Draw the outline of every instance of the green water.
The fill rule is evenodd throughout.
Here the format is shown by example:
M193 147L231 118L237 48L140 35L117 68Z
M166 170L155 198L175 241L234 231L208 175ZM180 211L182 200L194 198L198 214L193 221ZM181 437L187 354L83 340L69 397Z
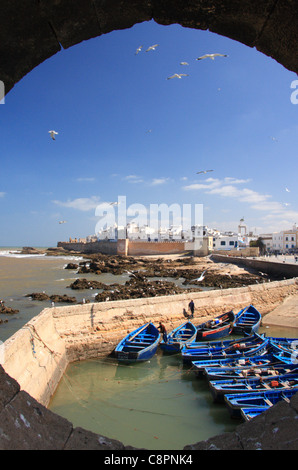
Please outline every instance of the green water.
M224 404L213 403L207 380L197 378L191 366L184 366L180 355L165 355L159 350L155 357L147 362L128 365L119 363L113 358L97 359L70 364L56 391L49 406L51 410L66 418L73 423L74 427L79 426L94 432L120 441L127 445L150 450L182 450L185 445L191 444L225 432L233 431L240 422L231 418ZM284 336L296 338L297 330L270 328L261 328L259 332L264 332L269 336Z
M155 449L182 449L185 445L202 440L221 432L232 431L236 423L227 418L227 412L224 407L213 404L206 381L195 378L193 370L184 369L180 356L169 356L159 353L149 362L127 365L119 364L113 359L94 360L81 363L75 363L69 366L49 407L53 411L70 420L74 426L79 426L138 448Z

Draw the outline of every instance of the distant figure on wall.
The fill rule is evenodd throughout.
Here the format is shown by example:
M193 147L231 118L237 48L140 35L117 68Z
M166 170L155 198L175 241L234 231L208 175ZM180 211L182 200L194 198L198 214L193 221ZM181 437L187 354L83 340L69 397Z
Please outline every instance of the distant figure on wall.
M190 314L189 318L193 318L194 316L194 312L195 306L193 300L191 300L188 306L188 307L191 312L191 316Z

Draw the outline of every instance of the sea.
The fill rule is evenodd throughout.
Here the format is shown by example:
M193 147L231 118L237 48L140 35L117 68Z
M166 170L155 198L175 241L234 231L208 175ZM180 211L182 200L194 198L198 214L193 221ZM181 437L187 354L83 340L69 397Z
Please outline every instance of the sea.
M60 382L48 408L69 420L76 427L81 427L140 449L157 450L182 450L185 445L207 439L218 434L235 430L240 421L231 419L225 405L213 403L207 380L198 379L192 366L183 365L180 355L166 355L159 351L151 360L145 363L128 365L118 364L113 357L97 358L70 364ZM21 247L1 247L0 252L0 298L6 305L20 311L11 315L1 315L0 319L8 321L0 323L0 341L5 341L45 308L52 306L50 301L35 301L26 295L36 292L75 296L80 303L84 298L93 301L98 290L75 291L67 287L78 277L96 279L107 284L116 282L125 283L129 278L127 274L116 276L109 274L96 275L88 274L77 274L75 270L64 269L69 262L79 263L83 259L77 256L21 255ZM261 328L260 332L272 336L296 338L297 331L284 328Z

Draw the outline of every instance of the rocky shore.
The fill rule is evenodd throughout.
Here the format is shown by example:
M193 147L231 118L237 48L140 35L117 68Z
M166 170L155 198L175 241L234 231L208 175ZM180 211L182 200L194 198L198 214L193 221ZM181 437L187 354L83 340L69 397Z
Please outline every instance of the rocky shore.
M75 270L78 275L90 274L94 275L94 279L79 277L67 287L75 291L81 291L91 289L101 290L94 298L94 302L99 302L171 295L201 291L205 289L223 289L240 287L278 280L263 273L231 264L214 262L208 257L200 257L172 255L140 257L127 257L119 255L111 255L97 254L83 255L74 253L78 256L82 256L85 260L78 263L69 262L64 269ZM78 303L75 296L48 294L35 292L26 295L34 300L42 301L46 300L56 303ZM105 284L95 278L105 272L116 276L125 275L130 278L124 283ZM64 253L59 249L47 249L46 254L51 255L54 251L56 255ZM33 248L28 247L23 249L23 253L42 252ZM84 303L90 301L84 299Z
M101 255L91 255L89 259L78 264L69 263L65 269L76 269L78 274L90 274L99 275L105 273L116 275L128 274L130 278L124 285L117 283L107 285L95 280L77 279L68 287L75 290L93 288L102 289L102 292L95 297L95 301L121 300L130 298L149 297L161 295L170 295L189 292L197 292L203 288L222 289L245 286L258 283L267 282L271 280L266 274L223 263L215 263L207 257L201 258L179 256L151 257L129 257ZM175 281L179 281L183 287L179 287Z

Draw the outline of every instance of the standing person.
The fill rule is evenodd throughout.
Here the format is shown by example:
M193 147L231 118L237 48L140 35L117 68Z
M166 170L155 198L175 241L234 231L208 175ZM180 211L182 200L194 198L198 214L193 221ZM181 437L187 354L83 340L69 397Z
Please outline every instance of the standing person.
M165 326L160 320L158 328L159 329L161 334L163 335L163 339L166 344L167 340L167 331Z
M191 312L191 314L189 318L193 318L194 314L195 305L194 304L193 300L191 300L188 306Z

